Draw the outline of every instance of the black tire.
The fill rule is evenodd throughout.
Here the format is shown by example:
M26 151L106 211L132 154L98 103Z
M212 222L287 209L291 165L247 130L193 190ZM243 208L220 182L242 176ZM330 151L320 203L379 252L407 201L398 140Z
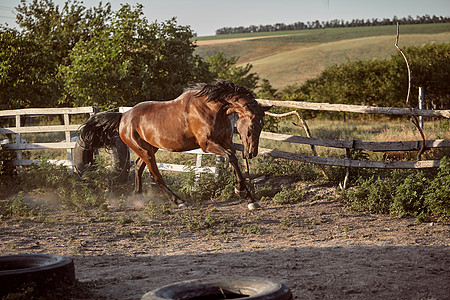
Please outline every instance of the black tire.
M78 138L73 151L74 169L75 172L81 176L85 171L86 167L89 163L93 164L94 153L94 149L89 149L85 147L85 145L84 141L80 138Z
M121 183L127 182L129 177L130 163L130 153L128 148L124 142L120 138L118 134L114 138L114 145L107 151L110 153L113 163L112 167L113 171L110 176L114 179L114 182ZM75 172L81 176L86 169L86 165L90 164L92 165L94 161L94 153L98 153L98 149L89 149L85 147L84 141L80 138L78 138L73 152L74 154L74 162Z
M202 299L206 300L225 299L271 300L293 300L291 291L285 284L262 278L248 277L237 278L207 279L201 279L185 281L168 285L151 291L144 295L140 300L156 300L179 299L187 300Z
M37 293L63 285L69 285L74 283L75 279L75 274L73 261L71 258L47 254L23 254L19 255L0 256L0 297L16 291L22 287L29 285L34 285Z
M113 171L112 175L114 179L114 181L119 183L123 183L127 182L129 177L130 163L130 154L128 146L123 142L118 134L114 138L114 146L109 150L111 157L113 161Z

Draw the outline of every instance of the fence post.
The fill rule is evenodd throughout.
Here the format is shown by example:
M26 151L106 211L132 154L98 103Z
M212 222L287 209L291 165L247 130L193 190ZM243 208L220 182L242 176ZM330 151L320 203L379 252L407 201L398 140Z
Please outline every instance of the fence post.
M64 117L65 135L65 141L67 142L71 142L71 136L69 128L70 122L69 114L68 113L64 113ZM72 172L73 170L73 160L72 149L68 149L70 148L66 149L67 157L68 160L72 161Z
M423 87L419 87L419 93L418 106L419 110L423 110L424 108L424 98ZM422 130L424 127L424 120L423 116L419 116L419 125Z
M21 126L21 117L20 113L17 113L15 116L16 128L20 128ZM21 144L22 142L21 133L16 133L16 144ZM23 157L22 156L22 150L16 150L16 159L20 161ZM20 166L16 169L20 171L22 167Z

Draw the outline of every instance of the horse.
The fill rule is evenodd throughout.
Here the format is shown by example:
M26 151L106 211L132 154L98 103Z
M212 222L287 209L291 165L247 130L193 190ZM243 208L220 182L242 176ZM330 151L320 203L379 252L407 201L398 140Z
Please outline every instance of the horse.
M166 101L147 101L139 103L125 113L113 112L104 112L93 115L81 128L79 138L83 141L86 148L94 148L107 147L113 145L118 132L120 139L139 156L135 163L135 193L142 193L142 174L146 165L153 181L169 195L171 201L180 207L184 207L188 204L169 189L165 183L159 171L156 163L155 154L159 149L175 152L181 152L200 148L205 152L216 154L226 159L229 163L235 178L235 192L238 196L247 200L249 210L260 208L259 204L252 196L247 186L239 166L232 140L232 128L229 116L233 114L237 114L236 128L240 135L244 149L244 158L251 159L257 155L260 134L264 123L264 112L270 108L264 107L257 102L252 92L246 88L227 81L217 81L212 83L200 84L189 87L177 99Z

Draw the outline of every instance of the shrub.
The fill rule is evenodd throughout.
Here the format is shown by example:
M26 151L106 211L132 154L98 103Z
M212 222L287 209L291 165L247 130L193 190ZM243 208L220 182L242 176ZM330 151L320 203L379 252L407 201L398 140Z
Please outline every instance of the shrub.
M426 215L427 209L424 203L424 192L427 186L428 181L423 172L418 172L408 175L397 187L393 198L390 207L390 213L396 215L400 217L407 215L415 216L417 217Z
M444 157L441 161L441 165L434 177L435 172L421 171L411 171L397 170L392 172L386 176L372 176L367 179L359 178L356 182L356 187L341 193L342 199L349 208L359 211L367 211L373 213L377 213L392 214L400 217L409 215L410 216L415 216L420 222L430 216L434 216L446 219L450 218L450 160Z
M395 191L395 182L373 176L367 179L357 179L357 188L343 192L345 203L352 209L359 211L367 211L373 213L389 213L393 195Z
M445 157L441 160L441 164L438 173L435 177L428 185L424 193L425 195L424 203L429 209L430 214L434 214L440 216L444 218L450 218L450 158Z
M257 156L255 166L251 171L260 175L280 175L289 176L299 180L310 181L316 180L320 176L313 165L309 163L300 162L291 160L276 158L269 157L265 156Z
M0 219L3 217L30 217L34 215L34 213L33 209L29 208L24 202L23 193L18 193L16 197L15 197L10 201L2 206L0 206Z

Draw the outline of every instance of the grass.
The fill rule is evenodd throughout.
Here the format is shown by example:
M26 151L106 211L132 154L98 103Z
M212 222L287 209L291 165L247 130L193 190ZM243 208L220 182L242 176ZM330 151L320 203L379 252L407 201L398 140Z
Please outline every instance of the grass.
M108 178L108 156L105 152L100 159L100 167L87 172L82 178L68 172L66 168L61 166L54 166L44 163L39 167L34 166L14 177L0 176L1 198L10 199L2 206L1 216L6 218L14 216L23 217L31 217L36 213L25 206L23 200L26 193L36 195L48 193L57 198L65 205L76 210L82 211L95 206L102 212L108 213L107 203L109 195L114 195L123 202L124 196L132 193L133 185L129 183L123 186L113 185ZM318 166L296 161L259 156L250 161L250 178L265 176L272 177L276 185L271 184L255 187L254 194L272 205L284 205L303 201L304 197L291 183L295 181L302 181L319 183L342 181L345 174L345 168L326 167L329 179L323 176ZM420 140L420 136L414 126L407 120L369 117L362 119L347 118L346 122L339 120L323 120L318 118L306 120L314 138L373 141ZM171 188L184 199L201 207L212 198L228 200L234 197L234 178L228 167L218 180L211 174L202 174L200 182L196 182L194 172L180 173L164 172L165 179ZM190 231L207 231L211 234L229 231L233 227L228 224L235 221L224 220L211 212L205 216L189 215L177 219ZM450 125L448 121L434 121L426 120L425 125L425 134L427 139L450 138ZM281 150L298 153L311 154L310 146L264 140L260 140L261 147ZM193 165L195 161L196 155L159 152L157 161ZM389 154L361 152L354 154L355 158L376 160L397 159L415 159L415 154ZM173 218L171 206L149 206L145 209L150 218ZM296 135L305 135L304 130L291 124L296 119L284 119L278 123L278 132ZM383 171L358 169L352 171L350 184L358 184L354 181L360 176L366 179ZM346 150L318 147L319 156L343 158ZM439 159L450 154L448 150L438 151L426 151L424 159ZM213 166L215 162L215 156L204 156L203 163ZM124 225L134 221L120 217L116 224ZM107 216L97 216L92 220L97 222L108 220ZM286 187L280 187L279 180L290 178ZM146 176L144 189L158 189L149 184ZM241 161L242 157L238 152L238 157ZM437 211L442 207L437 205ZM235 140L240 140L236 135ZM2 155L7 153L2 150Z
M245 64L249 63L253 65L252 71L257 73L262 78L268 78L274 88L282 88L291 84L300 84L306 80L316 76L328 66L345 62L352 60L385 59L396 53L395 42L396 26L377 26L375 27L335 28L295 31L289 31L273 33L261 33L221 36L204 38L200 40L208 40L233 38L264 37L274 35L270 38L257 39L219 44L203 45L198 47L196 51L199 55L206 57L208 53L213 54L221 51L227 56L233 56L240 57L237 64ZM450 38L450 24L445 23L439 24L405 25L400 28L400 39L399 43L401 47L416 46L432 42L440 43L447 42Z

